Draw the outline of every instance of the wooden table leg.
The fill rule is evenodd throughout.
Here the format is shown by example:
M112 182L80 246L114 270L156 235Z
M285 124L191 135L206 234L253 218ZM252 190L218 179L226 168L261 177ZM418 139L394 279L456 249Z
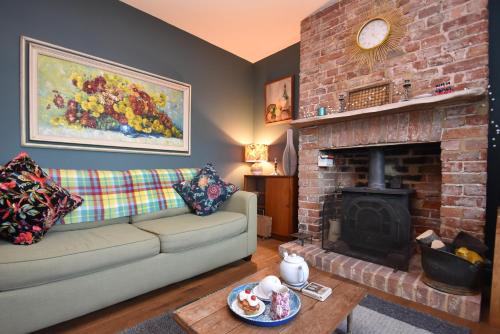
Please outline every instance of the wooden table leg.
M349 313L347 317L347 323L346 330L346 334L352 334L352 313Z

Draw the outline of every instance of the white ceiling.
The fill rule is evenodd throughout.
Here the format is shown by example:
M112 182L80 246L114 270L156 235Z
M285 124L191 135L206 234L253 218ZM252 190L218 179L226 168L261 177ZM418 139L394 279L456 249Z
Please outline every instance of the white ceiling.
M338 0L121 0L124 2L140 10L145 12L253 63L289 46L300 41L300 22L312 13Z

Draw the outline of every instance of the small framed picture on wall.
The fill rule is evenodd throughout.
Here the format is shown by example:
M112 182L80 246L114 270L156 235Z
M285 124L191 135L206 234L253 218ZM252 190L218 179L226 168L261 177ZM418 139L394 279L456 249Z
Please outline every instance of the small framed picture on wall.
M293 118L294 84L293 74L267 83L265 85L265 124L277 124L290 122Z

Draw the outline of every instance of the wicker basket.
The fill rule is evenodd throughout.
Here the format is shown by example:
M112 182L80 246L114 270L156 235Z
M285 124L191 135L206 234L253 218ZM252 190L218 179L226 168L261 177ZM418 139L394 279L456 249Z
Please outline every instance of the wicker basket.
M257 215L257 235L264 238L269 238L271 237L272 229L272 217L263 215Z

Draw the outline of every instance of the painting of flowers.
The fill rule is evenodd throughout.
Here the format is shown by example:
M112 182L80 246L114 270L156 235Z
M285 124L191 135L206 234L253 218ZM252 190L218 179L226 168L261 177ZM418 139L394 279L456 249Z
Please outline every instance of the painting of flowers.
M28 68L29 77L27 88L29 93L28 106L23 112L23 144L27 146L54 146L67 148L164 154L190 154L190 86L182 83L115 63L37 41L26 39L26 50L29 55Z
M279 124L289 122L293 119L293 76L288 76L265 84L265 124Z

